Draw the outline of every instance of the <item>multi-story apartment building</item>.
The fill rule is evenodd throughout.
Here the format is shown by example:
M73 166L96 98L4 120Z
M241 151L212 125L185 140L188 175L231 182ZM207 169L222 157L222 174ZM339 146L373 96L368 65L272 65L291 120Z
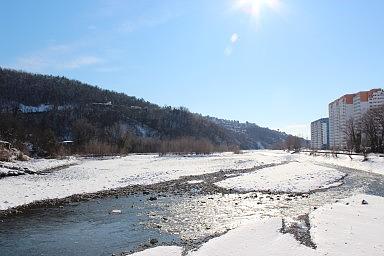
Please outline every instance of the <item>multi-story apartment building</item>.
M340 149L346 147L346 135L345 133L346 129L347 121L353 116L354 110L353 100L354 94L349 94L343 96L340 98L329 104L329 120L330 148L335 149Z
M322 118L311 123L311 148L314 149L328 149L329 147L329 118Z
M352 119L355 125L359 124L362 117L368 110L379 106L384 104L384 89L371 89L373 90L360 92L353 94L349 94L345 95L329 104L329 140L330 148L335 149L345 149L347 145L347 137L346 133L347 123Z

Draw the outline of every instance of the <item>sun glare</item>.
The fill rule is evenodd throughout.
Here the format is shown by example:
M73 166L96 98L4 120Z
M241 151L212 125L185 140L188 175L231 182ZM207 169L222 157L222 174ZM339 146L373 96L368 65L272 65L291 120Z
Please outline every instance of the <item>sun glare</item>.
M281 6L281 0L234 0L234 8L243 12L249 15L254 18L260 18L260 16L263 10L267 10L267 9L275 11L279 10Z

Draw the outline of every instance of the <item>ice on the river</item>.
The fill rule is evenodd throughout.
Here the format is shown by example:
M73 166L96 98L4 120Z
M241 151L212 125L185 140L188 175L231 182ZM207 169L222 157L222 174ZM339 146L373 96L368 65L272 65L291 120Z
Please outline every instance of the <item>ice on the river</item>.
M316 245L316 249L309 248L301 244L290 234L282 234L280 231L282 223L281 218L269 218L262 220L252 220L233 230L219 237L212 239L204 244L196 251L191 251L186 255L191 256L235 256L239 255L246 256L262 255L269 256L360 256L364 255L375 256L380 256L384 255L384 228L384 198L382 197L363 195L358 195L336 203L326 205L316 210L310 214L310 219L311 227L310 232L312 240ZM146 255L155 255L156 249L148 249ZM363 205L361 200L366 200L368 204ZM133 256L140 256L143 254L133 254ZM172 255L183 255L181 253Z
M266 168L249 173L244 174L240 176L226 179L217 183L218 186L229 189L233 189L239 191L262 191L285 192L309 192L311 191L330 187L340 185L339 180L346 174L331 168L322 167L314 164L302 162L292 162L290 163L268 168Z

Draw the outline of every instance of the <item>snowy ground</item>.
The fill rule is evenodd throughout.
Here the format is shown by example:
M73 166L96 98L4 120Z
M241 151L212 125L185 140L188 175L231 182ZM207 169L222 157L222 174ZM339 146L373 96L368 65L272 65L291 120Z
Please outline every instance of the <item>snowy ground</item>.
M309 153L301 153L296 156L297 159L301 161L309 161L313 163L324 163L336 165L363 171L375 173L379 174L384 175L384 157L380 157L379 155L375 155L373 154L368 156L368 161L363 162L363 156L351 156L353 160L347 155L343 155L339 154L337 158L330 156L326 156L323 154L319 154L316 156L310 156Z
M28 162L0 163L4 165L11 165L20 169L25 168L37 172L58 167L78 163L76 165L44 175L25 175L0 179L0 211L24 204L46 199L62 198L76 194L89 193L132 185L146 185L176 179L185 176L217 172L221 170L247 169L267 164L277 164L289 161L299 161L283 165L256 171L257 172L227 179L217 184L226 188L232 188L240 190L267 190L287 192L306 192L329 186L339 185L336 181L342 177L342 173L331 168L320 167L314 164L330 163L366 171L384 174L384 159L379 157L371 157L368 162L362 162L356 156L352 162L347 156L340 155L337 159L320 156L314 157L304 154L291 154L281 151L247 151L243 154L224 153L207 156L174 156L160 157L156 155L132 155L125 157L119 157L102 160L88 159L44 160L33 160ZM8 171L11 169L0 167L0 172Z
M184 250L180 247L172 246L160 246L162 247L158 247L148 250L147 250L133 254L136 256L181 256L183 251Z
M186 157L178 156L160 157L157 155L133 155L103 160L81 159L78 165L72 166L68 168L56 171L43 176L39 175L25 175L0 179L0 210L4 210L17 206L35 201L47 199L62 198L76 194L97 192L103 190L117 188L132 185L147 185L177 179L183 176L196 175L217 172L221 170L238 169L246 169L273 163L280 163L286 160L286 154L260 151L261 152L252 151L241 154L226 153L207 156L190 156ZM45 165L36 161L36 166ZM49 161L45 164L49 165Z
M380 256L384 255L384 211L384 198L380 197L364 195L358 195L337 203L326 205L316 210L310 214L310 220L311 226L310 233L313 241L318 248L315 249L302 245L290 234L283 234L280 232L282 220L278 218L271 218L260 220L250 220L239 227L230 231L224 235L213 239L204 244L198 250L189 252L187 256L235 256L239 255L246 256L251 256L256 255L265 256L269 255L276 256L318 256L322 255L337 256L362 256L360 255ZM158 247L160 248L150 249L144 252L133 254L135 256L154 255L173 255L177 256L182 254L173 247ZM362 200L366 200L369 204L363 205ZM163 254L160 252L167 252Z
M23 175L29 173L29 174L34 173L44 172L49 170L66 166L78 163L78 161L74 158L68 158L64 159L33 159L29 161L22 161L4 162L0 162L0 176L19 175Z
M238 191L262 191L285 192L309 192L315 190L336 186L341 184L339 181L345 174L330 168L323 167L309 163L303 162L291 162L289 164L266 168L250 173L244 174L238 177L229 178L218 183L216 185L229 189L234 189Z
M344 255L348 256L359 255L384 255L384 198L380 197L363 195L358 195L351 198L346 199L341 202L325 206L313 212L310 216L310 220L312 224L311 234L313 239L318 246L317 251L325 253L329 255ZM368 205L362 205L363 199L367 201Z

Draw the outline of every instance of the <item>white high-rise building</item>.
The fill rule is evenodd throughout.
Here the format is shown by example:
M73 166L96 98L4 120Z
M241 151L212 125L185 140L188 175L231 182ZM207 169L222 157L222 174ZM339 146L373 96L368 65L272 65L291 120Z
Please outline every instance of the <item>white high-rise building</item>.
M311 148L314 149L328 149L329 147L329 118L322 118L311 123Z
M330 148L335 149L345 149L347 146L347 137L346 133L347 123L352 118L355 124L359 123L364 113L371 109L379 106L384 104L384 89L371 89L373 90L360 92L353 94L349 94L345 95L329 104L329 140Z

